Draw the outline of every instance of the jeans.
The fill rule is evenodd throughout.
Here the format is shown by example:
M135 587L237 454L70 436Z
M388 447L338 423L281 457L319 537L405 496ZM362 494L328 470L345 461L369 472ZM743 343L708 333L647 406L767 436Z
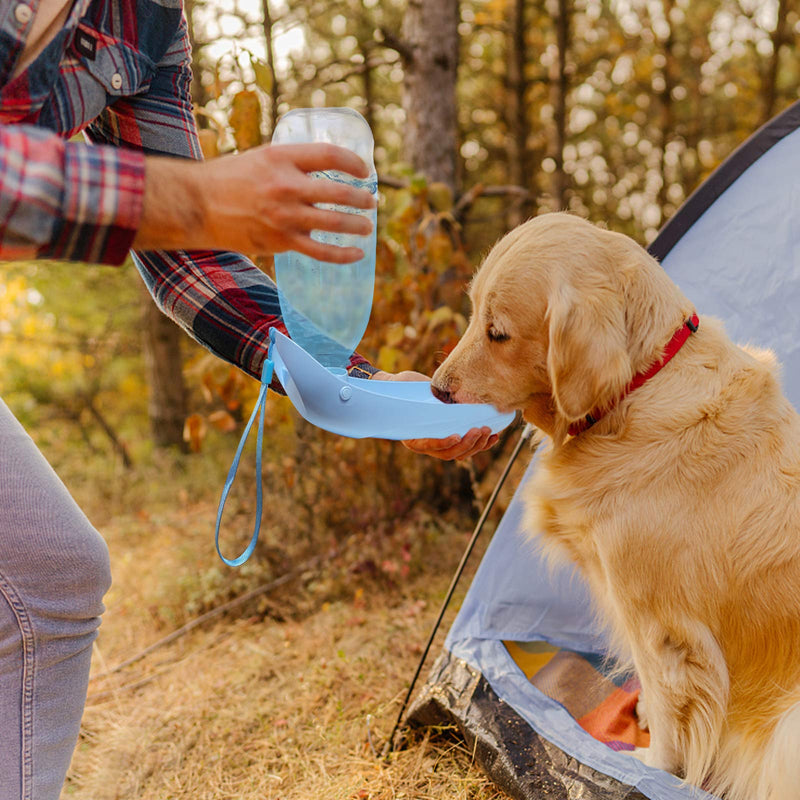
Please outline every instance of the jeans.
M92 646L104 607L101 601L111 582L107 546L5 404L0 399L0 800L57 800L77 741L87 689Z

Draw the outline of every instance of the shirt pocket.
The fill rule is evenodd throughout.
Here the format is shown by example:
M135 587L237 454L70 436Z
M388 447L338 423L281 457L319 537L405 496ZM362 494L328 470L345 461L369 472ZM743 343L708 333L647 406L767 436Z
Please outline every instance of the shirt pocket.
M72 47L73 53L84 70L102 89L112 102L117 98L132 96L147 91L155 71L155 64L143 53L138 51L128 43L92 28L82 23L76 32Z

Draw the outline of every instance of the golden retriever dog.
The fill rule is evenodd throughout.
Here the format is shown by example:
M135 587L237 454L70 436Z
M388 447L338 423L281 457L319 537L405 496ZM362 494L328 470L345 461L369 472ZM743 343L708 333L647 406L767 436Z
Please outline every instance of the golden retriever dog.
M571 560L584 576L617 656L639 673L652 741L643 760L731 800L786 800L800 797L800 418L781 391L776 361L770 353L736 346L727 337L721 323L695 308L648 253L630 239L561 212L534 218L506 235L491 251L470 286L473 314L463 338L432 378L433 391L444 401L490 403L505 411L520 409L525 419L552 437L527 495L529 529L542 534L551 557Z

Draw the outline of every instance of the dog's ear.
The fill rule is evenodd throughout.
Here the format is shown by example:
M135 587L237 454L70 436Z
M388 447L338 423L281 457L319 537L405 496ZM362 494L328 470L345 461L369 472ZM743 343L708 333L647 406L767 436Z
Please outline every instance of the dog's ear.
M547 358L547 367L557 411L570 423L583 418L588 414L611 406L634 376L627 346L627 337L622 302L618 293L595 286L591 292L581 293L571 286L563 284L555 288L548 302L548 324L549 338Z

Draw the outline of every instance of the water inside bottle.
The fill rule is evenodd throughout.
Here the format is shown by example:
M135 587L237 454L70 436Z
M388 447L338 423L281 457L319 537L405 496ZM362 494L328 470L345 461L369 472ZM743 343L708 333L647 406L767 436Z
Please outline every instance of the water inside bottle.
M365 255L359 262L348 264L322 262L294 251L275 255L276 278L282 314L290 337L324 366L335 371L343 370L366 330L372 308L375 274L377 210L355 209L320 203L319 207L366 215L373 224L372 234L365 236L317 231L312 232L312 238L323 243L359 247ZM279 123L273 142L326 141L350 148L359 154L372 169L371 175L363 181L339 172L312 173L312 177L346 183L377 194L377 176L372 165L372 136L366 121L352 109L301 109L287 114Z
M375 271L375 235L363 236L314 231L311 238L327 244L359 247L365 254L361 260L350 264L337 264L320 261L294 251L276 255L275 262L281 308L290 336L325 367L332 368L344 368L367 328L372 306ZM326 173L324 177L377 191L376 178L360 181L341 174ZM377 211L361 212L371 220L374 229L377 223Z

